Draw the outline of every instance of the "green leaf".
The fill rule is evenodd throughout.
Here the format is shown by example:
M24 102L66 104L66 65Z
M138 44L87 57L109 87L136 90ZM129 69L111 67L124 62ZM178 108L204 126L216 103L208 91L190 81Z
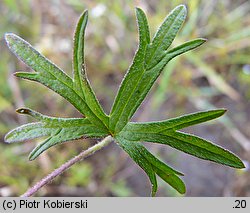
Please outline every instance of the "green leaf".
M186 190L185 188L185 184L183 182L177 175L183 176L183 174L178 171L175 170L164 163L158 159L152 154L142 145L140 143L141 147L139 150L140 152L147 161L150 162L153 168L157 175L161 178L172 187L178 191L179 193L184 194ZM130 144L130 146L134 146L134 144L135 143L131 142L133 145Z
M20 126L8 133L5 137L5 141L9 143L30 140L35 138L46 137L45 141L39 144L30 154L29 159L33 160L44 151L57 144L85 137L105 137L111 134L116 140L119 145L147 174L152 185L152 196L156 195L157 187L156 174L180 193L185 193L185 186L183 182L178 176L184 175L170 167L150 153L142 144L143 141L165 144L184 152L202 159L208 160L236 168L244 168L242 161L232 153L206 140L193 135L177 131L186 127L201 123L217 118L225 113L224 109L205 111L186 115L164 121L136 123L129 121L143 101L158 77L168 62L175 57L203 44L207 40L199 38L187 42L168 50L182 25L186 17L187 11L184 5L178 6L167 16L151 41L147 18L142 9L136 7L136 13L139 35L139 46L132 63L125 76L118 91L109 117L105 114L95 95L87 78L84 59L84 39L88 18L87 10L82 14L75 29L73 56L73 79L37 51L26 41L14 34L10 33L5 34L5 39L10 50L35 72L16 72L16 76L41 83L56 92L70 102L86 118L58 118L46 116L27 108L17 109L18 113L30 115L39 121Z
M179 130L187 127L205 122L219 117L223 115L226 111L225 109L218 109L216 110L203 111L199 112L193 113L170 119L164 121L150 122L131 122L127 124L123 130L124 131L137 132L144 131L142 132L153 133L158 133L163 132L167 130Z
M170 60L176 56L189 50L196 48L206 41L203 39L198 39L186 43L169 51L166 50L169 47L186 17L186 7L182 5L174 9L162 24L151 43L149 43L149 34L147 24L142 24L138 21L139 31L139 48L133 62L124 79L118 92L111 111L110 118L110 129L116 134L120 132L128 122L129 120L134 114L145 98L151 88L163 69ZM144 14L140 17L137 12L137 19L140 20L147 20Z
M189 134L177 131L175 132L167 132L163 134L167 136L167 139L170 139L170 143L175 142L174 143L173 147L192 155L205 160L209 160L215 162L232 167L237 168L245 168L244 164L243 163L236 155L225 149L206 140L196 136ZM164 141L164 144L168 144L166 143ZM162 141L163 142L164 138Z
M129 141L119 136L115 139L117 139L118 143L124 151L126 151L133 160L145 171L149 178L151 182L152 186L152 190L151 195L154 196L157 190L157 182L155 177L155 173L171 186L177 190L181 194L185 193L185 186L181 179L176 175L183 175L183 174L173 169L158 159L147 150L142 144Z
M51 133L50 137L45 140L45 141L41 143L32 150L29 156L29 160L33 160L38 157L41 153L45 151L51 147L61 143L78 139L82 138L91 137L99 138L108 135L105 135L101 132L95 131L93 127L86 125L87 126L62 128L57 128L55 132L54 130L53 133Z
M158 169L160 168L154 167L154 169L157 175L163 180L176 190L181 194L185 194L186 190L186 188L184 182L177 176L173 174L169 174L164 172L165 171Z
M165 52L169 47L172 43L177 34L177 33L185 20L187 14L187 10L185 6L184 5L180 5L173 9L170 13L165 19L159 28L154 37L153 40L148 47L145 60L146 64L146 69L149 70L158 64L162 59L165 55Z
M140 48L144 49L150 42L150 35L148 23L147 18L143 10L139 8L136 8L136 14L138 26L139 32L139 48Z
M94 114L90 108L82 98L76 92L73 88L73 83L72 79L68 76L60 69L34 49L29 43L25 41L21 38L16 35L11 33L6 33L5 37L7 44L11 51L17 55L17 57L36 72L31 73L23 72L18 72L15 74L16 76L38 82L46 86L54 91L63 97L67 100L77 109L85 116L91 118L91 122L101 126L104 126L103 122Z
M213 161L218 163L237 168L244 168L244 166L240 159L232 153L203 139L199 137L176 131L177 130L190 126L208 121L219 117L224 114L226 110L222 109L205 111L185 115L180 117L159 122L128 123L122 131L118 134L120 138L124 138L132 143L136 143L144 141L165 144L182 151L202 159ZM185 193L185 187L181 180L173 176L165 175L169 173L163 173L161 168L157 167L158 168L154 169L157 174L174 188L181 193ZM181 175L181 173L175 172L176 175ZM153 158L154 156L147 155Z
M186 115L180 117L159 122L133 123L129 123L119 134L126 139L132 141L138 141L153 142L158 143L165 144L182 151L200 158L203 159L213 161L222 164L237 168L244 168L242 161L236 156L228 151L222 148L196 136L191 135L176 131L177 130L190 126L211 120L221 116L225 113L225 109L220 109L216 110L205 111Z
M91 87L87 77L86 75L84 57L84 39L85 29L87 24L88 18L88 13L86 10L81 16L78 22L75 32L74 40L73 57L74 79L74 89L79 92L78 93L86 102L87 104L92 110L97 117L104 122L107 127L108 125L108 117L104 112L97 99Z
M150 133L142 131L133 132L127 131L123 131L118 133L127 140L137 142L141 142L141 141L158 143L168 145L179 150L199 158L206 160L208 160L222 164L232 167L239 168L244 168L244 165L240 159L232 153L227 150L220 147L208 141L193 135L171 130L167 130L166 132L160 133Z
M127 152L130 157L145 171L149 178L152 185L152 189L151 194L154 197L157 190L157 182L156 178L155 173L152 166L142 155L140 151L141 148L142 150L142 145L139 143L132 143L129 141L121 137L116 137L118 143L125 152Z
M56 128L46 128L43 126L45 125L40 122L34 122L36 123L31 123L20 126L14 129L6 134L4 139L6 143L11 143L24 141L33 139L45 136L49 136L50 135L55 131L56 131Z
M175 57L186 52L196 48L203 44L203 43L207 41L207 39L199 38L192 40L184 43L174 48L173 48L166 52L166 55L169 59L169 61Z
M49 136L45 141L40 144L31 152L30 156L30 160L34 160L38 156L44 151L53 146L59 143L70 141L86 137L90 137L99 138L104 137L108 135L107 131L98 127L94 125L86 118L58 118L46 116L32 110L26 108L22 108L17 110L17 112L23 114L27 114L39 120L41 122L32 123L21 126L9 132L5 137L5 141L8 143L23 141L41 137L45 136Z
M118 92L111 111L110 116L110 128L113 132L116 131L116 132L127 124L129 117L126 115L121 118L124 109L128 103L129 99L133 93L137 84L138 84L138 79L140 79L143 74L144 70L144 62L145 52L146 48L150 41L150 37L148 25L146 16L142 10L136 7L137 22L139 30L139 46L134 58L133 62L126 74L122 82ZM118 125L118 128L115 127Z
M74 82L74 86L75 90L79 91L80 96L84 99L85 99L85 91L84 93L85 86L83 81L86 79L85 63L84 58L84 42L85 30L87 25L88 17L88 12L84 11L82 15L80 17L78 21L77 26L75 31L74 40L73 56Z
M59 68L33 48L30 44L18 36L12 33L6 33L5 35L5 39L10 50L21 60L28 66L34 70L34 71L48 75L48 76L56 78L65 84L70 86L71 88L73 84L73 83L71 78Z
M184 176L184 174L170 167L161 161L152 154L141 144L140 145L144 148L141 148L141 153L147 160L148 161L152 164L153 167L157 167L158 169L163 171L167 174L169 175L171 174L175 174L180 176ZM129 143L134 144L130 146L134 146L135 143L131 141L131 142Z

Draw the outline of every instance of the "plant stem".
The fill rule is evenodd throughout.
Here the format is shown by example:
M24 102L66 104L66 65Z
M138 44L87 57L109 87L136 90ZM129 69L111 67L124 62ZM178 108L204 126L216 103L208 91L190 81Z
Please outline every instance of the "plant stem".
M44 186L46 185L56 177L61 174L68 169L73 165L78 162L86 158L103 148L109 144L113 141L113 138L110 136L108 136L93 146L83 151L79 154L68 161L55 170L45 177L38 182L32 187L27 190L21 197L29 197L31 196Z

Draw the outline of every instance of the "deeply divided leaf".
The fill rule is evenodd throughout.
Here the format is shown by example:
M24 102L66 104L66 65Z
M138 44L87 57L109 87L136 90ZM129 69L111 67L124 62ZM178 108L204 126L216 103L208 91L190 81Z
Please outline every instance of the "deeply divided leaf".
M196 136L191 135L179 132L169 132L161 134L159 133L147 133L143 132L137 133L133 132L128 132L121 135L128 140L141 141L158 143L168 145L179 150L192 155L199 158L212 161L232 167L239 168L244 168L242 161L236 156L232 153L227 150L220 147L208 141L203 139Z
M19 113L26 114L30 115L36 119L37 119L41 122L32 123L21 126L9 132L5 137L6 142L10 143L28 140L45 136L49 136L46 140L40 144L31 152L30 156L30 160L34 159L38 156L44 151L53 146L59 143L70 141L81 138L90 137L99 138L107 136L109 134L103 129L99 128L91 123L87 118L57 118L53 117L45 116L39 113L26 108L21 109L17 110Z
M87 24L88 18L88 13L89 12L85 11L80 18L77 25L75 32L74 41L73 58L74 80L73 85L74 83L74 88L79 94L86 102L87 104L97 117L104 122L107 127L108 125L108 117L104 112L97 99L91 87L86 75L84 57L84 41L85 29Z
M154 197L157 190L157 182L156 178L155 173L151 164L151 163L146 160L140 152L140 149L142 149L142 145L138 143L137 144L133 144L129 141L121 137L117 137L116 140L117 138L118 143L125 152L127 152L130 157L145 171L149 178L152 185L152 189L151 194Z
M182 46L175 48L168 52L167 50L173 41L177 33L185 19L186 15L186 6L181 5L176 7L164 21L151 42L149 42L149 36L148 27L145 14L137 11L137 16L139 31L139 47L132 64L126 74L117 94L110 116L110 127L113 132L116 133L120 132L128 122L129 120L134 114L143 101L158 77L168 62L173 58L187 51L196 48L206 41L203 39L199 39L189 42ZM140 20L145 20L143 25Z
M154 196L157 190L157 183L155 175L157 174L160 177L166 182L180 193L182 194L185 193L185 186L181 179L176 175L183 175L183 174L173 169L158 159L147 150L143 145L139 143L135 143L127 140L122 137L118 136L116 138L118 142L118 143L139 166L145 171L149 178L151 182L152 186L152 190L151 195Z
M20 126L8 133L5 137L5 142L10 143L29 140L36 138L45 137L47 138L30 153L29 159L33 160L43 152L54 145L69 141L87 137L101 138L111 135L116 139L119 145L147 174L152 185L152 196L156 195L157 187L156 174L172 187L182 194L186 192L185 185L179 177L184 175L165 164L148 151L140 142L150 142L164 144L199 158L238 168L244 168L242 161L232 153L227 150L199 137L178 131L178 130L217 118L225 113L224 109L213 110L200 112L162 121L137 123L129 121L144 100L156 80L168 62L175 57L188 51L194 49L203 44L206 40L201 38L195 39L169 49L173 41L186 18L187 12L185 5L180 5L175 8L165 19L151 41L147 18L142 9L136 7L136 13L139 36L139 45L133 61L124 78L118 91L109 116L105 114L96 97L87 78L84 57L84 40L88 17L87 10L82 14L75 29L73 56L73 79L32 47L29 43L12 33L5 34L5 39L11 51L35 72L16 72L16 76L41 83L54 91L70 102L85 118L59 118L46 116L27 108L17 109L18 113L30 115L39 121Z
M74 90L73 86L73 82L71 78L55 65L47 59L32 47L29 43L25 41L21 38L14 34L10 33L5 35L5 38L10 49L14 53L27 65L32 68L35 72L31 73L25 72L18 72L15 74L16 76L38 82L46 86L54 91L63 97L67 100L77 109L85 116L91 118L91 122L101 126L104 126L103 122L95 115L91 109L87 104L86 101L81 98L78 93Z
M128 140L136 142L142 141L158 143L168 145L174 148L194 156L203 159L212 161L232 167L239 168L244 168L244 165L240 159L235 155L227 150L212 143L206 140L193 135L188 134L180 132L175 130L173 124L173 128L170 128L166 125L165 129L158 131L156 127L154 130L155 132L150 131L149 133L146 128L139 128L129 131L125 129L118 134ZM181 127L186 127L185 124L181 124Z
M189 126L207 121L215 118L220 116L224 114L225 110L213 110L211 111L201 112L183 116L181 117L160 122L136 123L129 123L119 135L120 135L126 139L132 141L137 142L141 141L158 143L165 144L184 152L192 155L199 158L212 161L232 167L239 168L244 168L244 165L240 159L235 155L227 150L199 137L177 131L176 130L184 128Z

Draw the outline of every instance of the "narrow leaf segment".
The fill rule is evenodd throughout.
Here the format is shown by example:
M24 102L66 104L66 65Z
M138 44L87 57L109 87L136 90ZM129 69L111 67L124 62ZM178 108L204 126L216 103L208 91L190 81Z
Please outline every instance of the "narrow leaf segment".
M37 146L31 153L29 159L33 160L37 157L43 152L52 146L56 145L63 142L70 141L86 137L102 138L108 135L106 129L99 128L91 123L87 118L58 118L46 116L32 110L26 108L22 108L17 110L18 113L29 115L40 121L39 122L31 123L21 126L9 132L5 137L5 141L8 143L23 141L41 137L48 136L46 140Z
M167 183L179 192L179 193L184 194L186 190L185 188L185 184L183 182L178 176L182 176L183 174L173 169L158 159L153 155L140 143L134 143L123 138L117 135L116 139L118 143L139 166L145 171L149 178L152 185L152 189L151 194L154 197L157 190L157 187L156 174L160 177Z
M92 119L90 121L96 124L105 126L102 121L98 118L92 110L94 107L88 105L85 100L81 98L79 94L74 90L73 83L72 79L65 73L59 68L47 59L37 51L27 42L18 36L11 33L5 34L5 36L8 46L12 52L16 54L18 58L35 71L30 73L26 72L18 72L14 74L17 76L26 79L38 82L46 86L54 91L63 97L67 100L80 112L87 117Z
M212 161L232 167L239 168L244 168L244 165L240 159L232 153L206 140L199 137L181 132L177 130L193 125L207 121L218 117L224 114L225 110L213 110L211 111L201 112L183 116L178 118L168 120L160 122L138 123L129 123L119 135L120 135L126 139L132 141L137 142L141 141L158 143L165 144L184 152L192 155L199 158Z
M113 105L110 116L110 128L112 131L117 133L121 131L136 111L143 101L158 77L168 62L175 57L199 46L205 42L205 39L197 39L186 43L167 52L167 50L173 41L178 31L184 22L186 15L186 6L182 5L176 7L164 21L151 42L150 39L147 20L145 15L141 10L137 9L136 13L139 30L139 47L135 56L132 64L125 76L120 87Z
M108 126L108 117L104 112L97 99L91 87L87 77L85 69L84 54L84 39L85 29L87 24L88 18L88 13L86 10L81 16L78 22L75 32L74 40L73 57L74 80L74 89L78 92L81 97L86 103L97 117L107 126Z

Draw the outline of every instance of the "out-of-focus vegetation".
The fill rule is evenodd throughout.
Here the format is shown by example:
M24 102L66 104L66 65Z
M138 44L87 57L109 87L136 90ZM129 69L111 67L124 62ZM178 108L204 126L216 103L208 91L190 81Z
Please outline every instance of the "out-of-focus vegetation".
M224 146L233 151L249 164L250 158L250 85L250 2L246 0L235 1L231 0L213 1L198 0L186 1L165 1L161 0L141 1L117 1L113 0L93 1L73 0L53 1L27 0L23 1L13 0L2 0L0 4L0 35L1 39L0 52L0 151L0 196L19 195L49 172L94 142L90 140L81 140L77 143L69 143L53 148L39 157L36 161L29 162L27 157L34 144L29 142L10 145L3 143L4 134L12 128L27 122L27 117L15 114L15 108L23 106L32 108L45 114L66 117L76 117L80 115L63 99L40 85L13 77L12 72L29 69L11 55L3 41L3 33L14 32L33 44L40 51L71 75L72 41L73 31L78 17L83 10L88 9L90 14L87 30L85 51L88 75L99 99L107 112L109 111L119 84L132 58L137 46L137 37L134 7L139 6L145 10L148 16L150 26L154 26L153 32L159 26L161 21L170 10L180 3L186 4L188 8L188 20L173 45L198 37L208 38L208 42L200 48L171 61L134 119L140 121L158 120L204 109L223 107L228 109L227 115L220 119L221 124L205 125L188 130ZM40 196L142 196L149 187L145 187L147 177L137 168L123 151L114 144L73 167L40 192ZM168 148L152 146L149 148L172 165L176 165L186 174L187 196L250 196L250 176L249 168L239 172L211 163L201 161ZM159 196L179 196L164 184L160 185Z

